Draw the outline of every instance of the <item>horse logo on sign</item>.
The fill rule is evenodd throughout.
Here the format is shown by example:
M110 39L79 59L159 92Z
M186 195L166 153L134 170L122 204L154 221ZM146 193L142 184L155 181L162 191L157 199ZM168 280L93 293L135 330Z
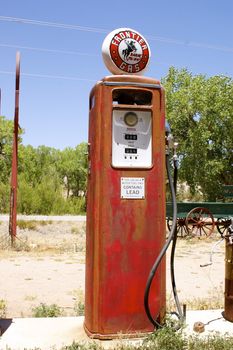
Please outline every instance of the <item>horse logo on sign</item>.
M122 51L123 56L125 60L127 60L131 53L132 52L136 52L137 50L136 45L135 47L135 42L133 40L129 41L126 40L125 42L127 46L127 48L123 50Z
M107 66L111 72L115 74L119 73L130 74L140 74L147 66L149 61L150 55L150 49L148 44L144 38L137 32L131 29L119 29L110 33L106 38L103 44L103 52L104 60Z

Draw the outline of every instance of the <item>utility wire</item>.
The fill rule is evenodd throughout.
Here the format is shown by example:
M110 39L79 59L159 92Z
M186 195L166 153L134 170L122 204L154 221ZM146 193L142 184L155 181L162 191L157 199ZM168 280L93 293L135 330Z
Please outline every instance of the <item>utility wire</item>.
M0 20L2 21L15 22L19 23L37 25L42 26L46 26L51 27L68 29L75 30L90 32L101 33L105 34L109 32L108 30L98 28L82 26L66 24L55 22L51 22L35 20L22 18L10 17L4 16L0 16Z
M93 57L97 57L100 55L96 54L81 52L67 50L51 49L50 49L34 47L27 46L23 46L8 44L0 44L0 47L12 48L21 49L31 50L44 52L55 53L68 54L73 55L88 56Z
M28 73L22 73L21 71L21 76L33 77L40 78L45 78L60 79L69 80L78 81L95 82L96 82L96 80L84 78L80 78L71 76L67 76L51 75L44 74ZM15 72L11 71L0 71L0 74L4 74L15 75Z
M96 33L106 34L110 32L110 30L93 27L66 24L62 23L54 22L42 21L30 19L21 18L5 16L0 16L0 21L4 21L11 22L27 24L43 26L59 28L89 32ZM171 38L167 38L158 36L146 35L147 39L152 41L156 41L168 43L178 45L183 45L193 47L197 47L216 50L226 52L233 52L233 48L231 47L214 45L206 43L193 42L184 40L180 40Z
M89 53L74 51L66 50L52 49L42 48L36 47L24 46L9 44L0 44L0 47L11 48L26 50L30 50L34 51L43 52L53 53L66 54L73 55L91 57L97 57L101 56L99 54ZM174 64L175 63L163 62L156 62L157 65L173 66Z

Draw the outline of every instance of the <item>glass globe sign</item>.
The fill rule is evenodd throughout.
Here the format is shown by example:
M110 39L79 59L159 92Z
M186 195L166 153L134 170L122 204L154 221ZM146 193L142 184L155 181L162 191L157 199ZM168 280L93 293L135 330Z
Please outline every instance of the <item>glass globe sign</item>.
M149 45L145 38L137 31L133 29L127 28L118 28L109 33L106 37L103 42L102 49L102 54L104 62L108 70L113 74L140 75L144 73L148 66L150 59L151 54Z

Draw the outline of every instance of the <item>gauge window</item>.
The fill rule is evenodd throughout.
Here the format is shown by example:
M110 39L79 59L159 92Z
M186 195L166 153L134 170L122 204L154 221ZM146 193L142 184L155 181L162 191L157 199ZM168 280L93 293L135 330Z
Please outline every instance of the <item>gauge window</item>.
M132 112L127 112L124 116L124 121L127 126L132 127L136 126L138 122L138 117L136 113Z

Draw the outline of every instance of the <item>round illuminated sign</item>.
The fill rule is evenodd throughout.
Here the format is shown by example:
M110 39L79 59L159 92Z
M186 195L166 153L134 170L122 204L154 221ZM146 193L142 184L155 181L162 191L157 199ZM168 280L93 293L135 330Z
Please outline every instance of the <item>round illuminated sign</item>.
M131 127L135 126L138 122L138 115L137 117L136 113L132 112L129 112L125 114L124 119L125 124L129 126L130 127Z
M102 53L105 64L112 74L141 74L144 72L148 65L150 57L150 49L148 44L144 37L139 33L133 29L125 28L120 28L115 30L108 34L103 43L102 48Z

